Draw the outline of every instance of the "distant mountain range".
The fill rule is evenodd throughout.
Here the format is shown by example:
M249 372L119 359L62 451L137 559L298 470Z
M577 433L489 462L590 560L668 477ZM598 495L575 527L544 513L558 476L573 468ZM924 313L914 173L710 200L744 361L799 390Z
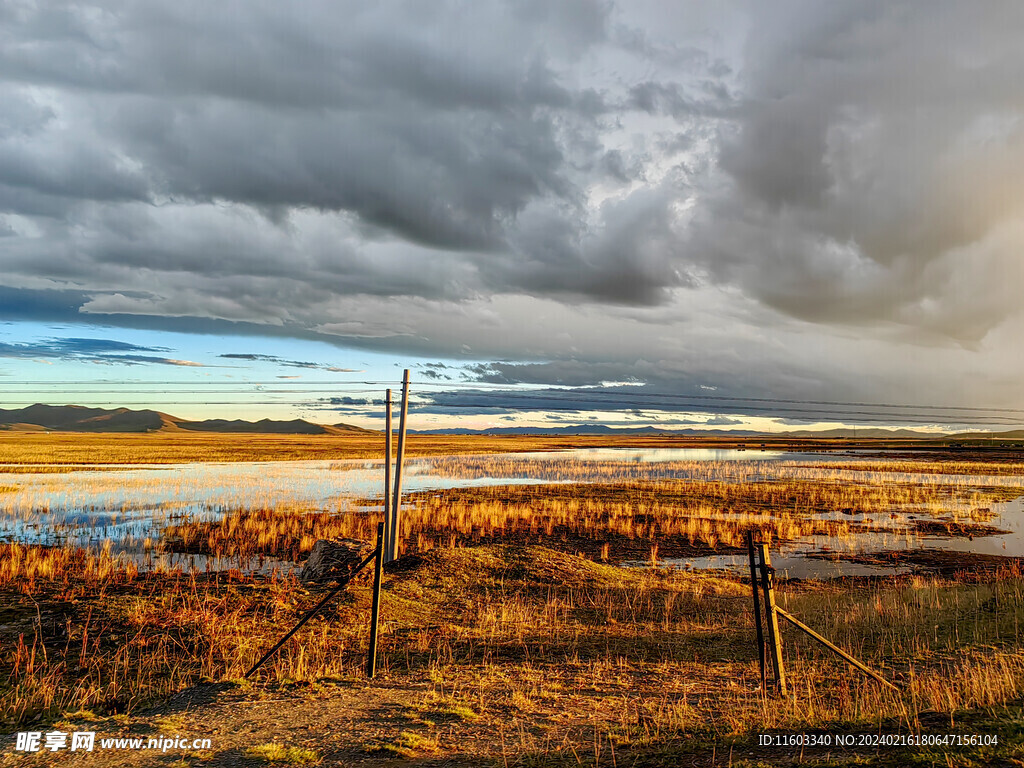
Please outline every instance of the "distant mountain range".
M294 434L320 435L372 434L376 431L343 423L324 425L299 419L287 421L264 419L257 421L215 419L191 421L153 410L107 409L71 405L59 406L37 404L22 409L0 410L0 430L144 433L162 431L185 431L227 433ZM947 435L908 429L862 428L840 428L821 431L799 430L767 434L746 430L665 429L654 427L621 428L597 424L542 428L532 427L504 427L479 430L460 428L409 431L423 435L584 435L630 436L686 436L714 438L830 439L872 438L895 439L1024 439L1024 429L995 433L963 433Z
M0 409L0 430L145 433L160 431L187 431L277 434L341 434L373 433L373 431L347 424L321 425L302 420L278 421L267 419L256 421L214 419L201 421L191 421L153 410L132 410L127 408L105 409L71 405L59 406L37 404L25 408L9 410Z

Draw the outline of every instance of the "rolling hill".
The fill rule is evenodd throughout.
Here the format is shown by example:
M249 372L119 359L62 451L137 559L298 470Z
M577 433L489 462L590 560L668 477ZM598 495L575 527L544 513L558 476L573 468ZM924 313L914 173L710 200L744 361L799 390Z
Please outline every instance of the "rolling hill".
M228 433L279 434L303 434L307 435L372 433L373 431L347 424L321 425L302 420L278 421L267 419L256 421L214 419L201 421L191 421L153 410L134 410L126 408L106 409L71 405L57 406L37 404L22 409L0 410L0 430L19 431L119 432L130 433L148 433L160 431L194 431Z

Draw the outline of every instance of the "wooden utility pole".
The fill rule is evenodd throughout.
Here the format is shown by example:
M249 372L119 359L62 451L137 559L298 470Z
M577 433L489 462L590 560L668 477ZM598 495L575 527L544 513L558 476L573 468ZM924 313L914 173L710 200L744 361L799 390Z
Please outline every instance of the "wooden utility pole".
M398 538L401 527L400 517L401 503L401 490L406 434L406 426L410 377L409 369L405 369L403 379L402 397L400 411L399 430L395 476L392 500L391 533L389 538L390 550L388 558L389 562L397 558L398 548Z
M376 665L379 615L381 591L383 546L385 529L385 522L378 523L372 598L370 633L367 663L367 677L371 678L375 675Z
M387 388L385 398L385 450L384 473L384 496L383 503L385 527L385 540L383 557L389 562L391 557L391 533L392 527L390 522L392 513L391 496L392 431L392 390Z
M771 653L776 685L779 693L783 695L787 693L786 679L782 651L781 636L779 628L773 587L774 571L771 566L770 556L768 547L763 542L757 546L760 557L761 576L765 599L765 608L768 640Z
M767 678L766 673L766 655L759 595L760 586L759 584L753 539L753 531L747 530L748 555L754 611L754 620L756 631L756 639L758 651L761 686L764 687Z

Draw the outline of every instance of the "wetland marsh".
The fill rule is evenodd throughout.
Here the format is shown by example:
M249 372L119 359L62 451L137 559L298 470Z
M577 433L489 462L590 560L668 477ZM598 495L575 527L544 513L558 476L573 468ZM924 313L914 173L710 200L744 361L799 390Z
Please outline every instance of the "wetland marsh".
M758 529L779 545L777 568L799 579L878 573L877 552L922 549L1023 556L1022 506L1016 498L1024 494L1024 464L888 459L845 451L750 451L722 448L582 448L544 452L454 455L410 459L405 474L407 551L508 539L541 544L610 561L640 565L651 560L675 567L743 569L745 563L734 554L746 529ZM134 558L139 565L224 570L266 567L266 557L283 569L307 553L317 538L369 538L380 509L382 464L370 459L79 465L75 470L42 464L0 467L0 540L32 544L110 548Z
M153 726L152 709L188 691L208 691L212 701L180 716L223 726L221 753L187 757L188 764L246 764L229 707L268 698L335 712L345 737L320 739L314 751L322 762L452 759L466 763L599 764L612 748L621 764L653 765L720 744L744 751L758 728L922 727L933 714L988 718L999 730L1024 689L1022 538L1024 459L1010 452L946 454L848 450L738 450L733 446L556 446L557 451L480 452L452 437L452 451L410 457L404 484L402 557L385 573L379 683L361 681L369 590L363 580L286 645L252 685L239 677L319 596L297 581L296 571L318 538L370 538L380 515L381 462L368 455L260 456L261 461L104 462L100 453L89 466L14 461L0 471L0 589L5 597L0 633L4 646L0 715L11 729L30 723L98 722L112 731ZM797 689L781 702L760 693L742 550L748 529L771 541L784 606L901 685L897 694L866 683L807 640L787 631L785 648ZM396 715L382 723L363 698L383 697ZM275 719L279 732L298 739L299 724ZM514 735L494 735L508 721L519 724ZM269 719L239 733L268 733Z

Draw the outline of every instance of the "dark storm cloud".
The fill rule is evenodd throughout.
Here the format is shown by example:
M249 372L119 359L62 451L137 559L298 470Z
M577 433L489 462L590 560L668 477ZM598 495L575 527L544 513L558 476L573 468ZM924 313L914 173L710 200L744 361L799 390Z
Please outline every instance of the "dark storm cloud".
M266 361L279 362L281 359L271 355L255 354L229 353L220 355L218 357L236 360L254 361Z
M0 135L0 208L20 216L47 218L45 239L26 237L25 221L4 253L13 275L36 276L121 288L148 290L147 277L164 273L221 278L282 277L298 296L374 294L460 299L483 292L529 291L641 305L664 300L663 289L676 281L664 254L632 260L630 249L664 250L666 199L640 199L593 218L585 207L585 184L593 173L623 185L641 172L637 158L604 149L597 135L610 108L599 89L575 82L574 63L594 46L609 44L606 29L610 5L581 0L564 5L434 4L428 14L397 5L309 3L300 12L268 1L241 5L112 3L105 6L8 7L0 38L0 62L10 127ZM366 242L406 244L381 260L362 253ZM210 313L218 288L211 284L187 314ZM257 211L275 225L253 233L244 210ZM643 241L621 231L637 219L652 226ZM300 210L319 215L319 234L294 219ZM280 297L271 297L264 311L280 309Z
M833 422L876 424L914 424L930 426L957 424L1009 428L1024 424L1021 411L919 406L903 403L804 401L783 398L769 399L722 395L710 395L653 389L647 386L622 385L614 386L528 390L516 389L467 390L416 394L415 412L425 414L470 415L524 414L556 412L573 414L569 421L579 421L587 411L617 414L655 424L727 426L743 423L739 417L766 417L783 423L802 424ZM678 418L671 414L707 415L711 418Z
M329 398L326 402L330 405L346 405L350 406L357 405L368 405L380 403L384 401L373 400L365 398L355 398L347 396Z
M978 7L950 1L930 3L897 2L821 3L798 1L752 5L757 34L751 37L746 54L743 98L720 146L719 166L725 173L698 212L690 247L713 280L737 285L757 299L799 319L839 324L895 323L975 342L1017 310L1021 270L1019 254L1022 244L1020 180L1024 167L1024 119L1018 85L1024 77L1024 15L1018 2L991 2Z
M653 393L642 387L617 387L522 390L507 389L493 390L467 390L417 394L416 413L487 414L497 412L516 412L521 413L553 411L579 413L590 411L623 412L646 416L651 413L692 412L707 412L714 413L718 410L731 410L737 407L734 402L725 406L679 399L670 393ZM742 407L742 412L760 413L765 409L747 405Z
M20 289L0 286L0 317L41 322L76 324L87 323L108 326L154 330L168 330L181 333L247 336L266 336L329 340L323 336L296 325L272 325L260 323L231 321L218 318L174 316L170 317L130 314L85 313L84 308L103 292L85 292L76 290Z
M636 374L625 372L625 367L619 364L595 364L577 361L561 361L552 363L518 363L498 362L466 366L464 369L471 379L483 382L503 384L531 384L556 385L576 387L599 384L604 381L637 381Z
M984 386L1002 403L1018 397L1020 367L1004 362L1015 354L1024 238L1024 123L1018 91L1024 76L1024 16L1016 3L831 2L616 4L601 0L408 4L244 2L0 4L0 316L204 333L293 336L433 359L503 360L472 374L494 384L591 385L606 381L643 381L657 391L693 392L702 384L736 396L767 389L817 397L892 397L912 384L934 387L938 401L978 396L956 374L985 366ZM902 371L910 348L924 364ZM981 349L984 359L945 353ZM423 367L424 379L453 374Z
M340 414L359 416L371 416L376 417L382 414L384 403L383 398L368 398L345 396L336 396L327 398L321 398L315 401L303 403L301 407L316 411L327 411Z
M419 376L436 381L451 381L455 378L447 371L454 371L454 367L443 363L434 362L430 363L419 363L415 367Z
M719 426L738 425L743 423L741 420L718 415L708 419L705 423L710 426Z
M123 364L130 365L153 364L192 367L203 367L198 363L142 353L159 353L171 351L167 348L142 346L108 339L80 338L54 338L38 342L24 343L14 343L0 342L0 357L28 359L61 360L107 364Z

